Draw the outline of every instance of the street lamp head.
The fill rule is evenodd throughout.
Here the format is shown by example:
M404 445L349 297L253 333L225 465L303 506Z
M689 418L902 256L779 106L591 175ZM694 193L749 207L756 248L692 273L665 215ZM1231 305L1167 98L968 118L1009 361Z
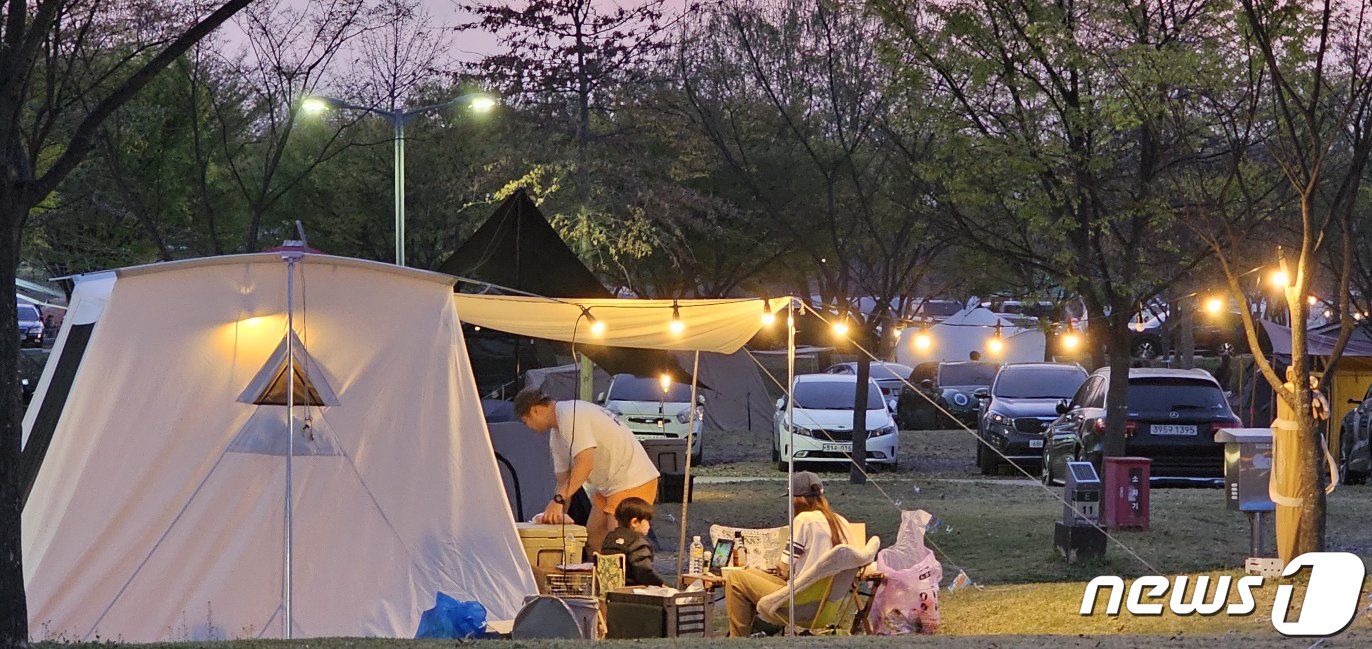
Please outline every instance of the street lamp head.
M330 107L330 103L324 98L315 96L311 96L303 99L301 103L301 108L305 113L312 114L319 114L327 111Z
M485 94L475 93L468 96L467 104L472 111L476 113L488 113L496 107L497 103L495 98Z

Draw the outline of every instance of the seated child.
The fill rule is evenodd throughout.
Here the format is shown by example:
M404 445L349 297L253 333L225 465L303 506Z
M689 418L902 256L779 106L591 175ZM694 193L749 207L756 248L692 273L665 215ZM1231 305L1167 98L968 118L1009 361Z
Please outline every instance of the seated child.
M626 566L626 585L660 586L666 583L653 569L654 549L646 537L650 530L650 523L654 514L653 506L642 498L630 497L625 499L616 507L615 516L619 526L607 536L600 551L602 555L617 554L624 554Z

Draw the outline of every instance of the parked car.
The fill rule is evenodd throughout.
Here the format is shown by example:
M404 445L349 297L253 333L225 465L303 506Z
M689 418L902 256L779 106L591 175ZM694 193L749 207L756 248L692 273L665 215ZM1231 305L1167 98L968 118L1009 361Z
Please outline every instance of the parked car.
M1195 350L1198 354L1214 356L1243 353L1248 349L1247 340L1241 313L1231 311L1219 314L1195 313L1192 317L1192 331ZM1142 322L1131 323L1131 356L1150 360L1160 355L1164 349L1163 338L1167 337L1168 347L1175 351L1178 347L1180 338L1176 326L1167 326L1167 314L1163 312L1147 318Z
M890 362L871 362L869 376L877 384L881 391L883 400L893 415L897 412L899 397L913 371L909 366ZM858 363L854 362L847 362L833 365L825 370L826 374L856 375Z
M983 475L994 475L1007 459L1028 470L1035 470L1043 457L1044 437L1043 432L1058 416L1056 409L1061 401L1071 398L1088 378L1087 372L1078 365L1063 363L1012 363L1000 367L989 390L977 390L981 406L978 421L978 436L985 444L978 443L976 451L977 464ZM988 445L1000 452L993 451Z
M1346 414L1343 420L1340 436L1340 458L1339 462L1340 482L1347 484L1365 484L1372 471L1372 386L1360 401L1351 399L1348 402L1358 406Z
M607 392L598 396L598 401L639 439L686 439L691 418L691 385L677 382L668 384L665 390L659 378L638 377L630 374L617 374L612 379ZM691 449L692 465L699 465L703 457L703 396L699 395L695 406L694 433Z
M939 361L928 361L916 365L908 377L908 386L903 386L898 396L895 419L902 430L922 430L939 429L946 417L935 408L935 404L943 406L943 400L934 385L939 365Z
M980 405L976 394L977 390L987 388L992 384L999 367L997 363L978 361L965 361L961 362L943 362L938 365L934 386L939 392L946 405L944 406L958 422L970 428L977 426Z
M40 310L34 306L29 304L17 304L18 325L21 346L42 347L44 338L44 323Z
M772 456L779 470L785 470L793 452L796 462L849 463L852 451L853 409L857 382L855 376L839 374L807 374L796 377L792 392L795 400L790 409L791 420L787 418L788 404L785 395L776 402ZM867 437L866 443L867 463L895 468L897 460L898 430L875 382L870 382L866 413ZM794 449L791 445L790 425L794 422Z
M1153 480L1215 482L1223 476L1223 446L1213 440L1219 428L1241 426L1215 378L1203 370L1156 369L1138 368L1129 371L1125 455L1152 459L1151 476ZM1048 426L1042 460L1042 478L1046 484L1055 482L1065 475L1066 462L1076 460L1091 461L1099 471L1102 465L1102 440L1106 425L1107 390L1110 368L1103 368L1091 374L1070 400L1059 403L1060 416Z

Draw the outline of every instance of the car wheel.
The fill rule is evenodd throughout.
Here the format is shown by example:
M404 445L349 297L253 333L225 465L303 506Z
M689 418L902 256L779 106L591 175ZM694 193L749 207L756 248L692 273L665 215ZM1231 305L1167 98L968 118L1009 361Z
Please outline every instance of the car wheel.
M1160 348L1158 342L1151 338L1143 338L1134 343L1131 350L1134 357L1149 360L1156 358L1160 352Z
M703 448L702 451L698 453L692 455L690 461L692 467L697 467L701 466L703 459Z
M999 458L989 449L983 447L983 442L979 442L978 447L981 452L978 464L981 474L987 476L995 475L999 467Z
M788 463L782 459L778 459L775 464L776 464L776 469L784 473L788 471Z
M1364 473L1355 472L1349 468L1349 462L1354 451L1354 434L1344 435L1341 441L1341 449L1339 467L1339 481L1344 484L1351 485L1356 485L1365 484L1368 476Z
M1216 354L1221 356L1226 355L1233 355L1237 354L1237 345L1231 341L1223 341L1217 345Z
M1040 478L1045 486L1052 486L1053 480L1051 458L1047 453L1045 453L1042 460L1042 465Z
M779 450L774 446L771 451L771 461L776 462L780 460Z

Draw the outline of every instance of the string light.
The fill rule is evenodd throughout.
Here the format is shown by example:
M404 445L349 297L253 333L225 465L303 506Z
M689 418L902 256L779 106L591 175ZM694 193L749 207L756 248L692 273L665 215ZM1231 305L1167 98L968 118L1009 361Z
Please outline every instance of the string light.
M1308 305L1314 306L1319 303L1319 298L1314 295L1310 295L1307 299Z
M1290 277L1288 272L1284 270L1276 270L1270 276L1270 280L1273 285L1277 287L1284 288L1290 286Z
M664 373L660 375L659 379L662 391L665 393L669 392L673 381L671 375L667 373Z
M1069 331L1061 337L1061 342L1064 349L1069 351L1077 349L1080 344L1080 337L1076 332Z
M605 323L599 320L593 315L588 307L582 307L583 315L590 325L590 329L593 334L597 336L601 336L605 333L606 327Z
M1212 314L1218 314L1223 308L1223 301L1217 297L1211 297L1206 300L1204 307L1205 311Z
M770 326L775 323L776 317L770 306L770 301L764 298L763 305L762 324L765 326Z
M849 332L849 326L846 320L846 315L843 315L833 323L832 328L834 334L839 337L846 337Z
M922 321L921 326L914 339L914 345L917 350L926 351L932 347L933 340L928 327L927 321Z
M1002 337L1002 325L998 322L995 326L994 334L987 342L987 350L993 354L999 354L1003 352L1005 348L1005 343Z
M672 309L672 318L669 327L669 329L673 335L681 335L685 329L685 323L680 319L679 305L674 299Z

